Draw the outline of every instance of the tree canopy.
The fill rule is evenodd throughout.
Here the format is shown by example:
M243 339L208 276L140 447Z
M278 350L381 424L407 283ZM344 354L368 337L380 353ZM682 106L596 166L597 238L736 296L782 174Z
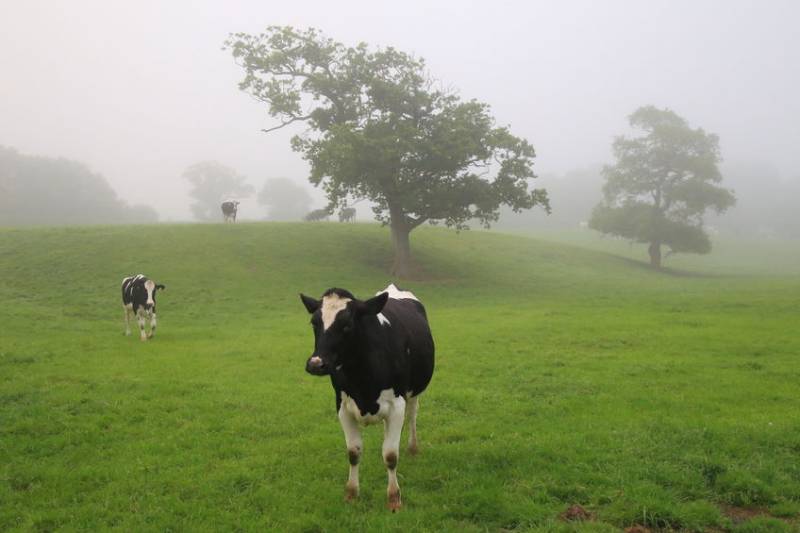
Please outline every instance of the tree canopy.
M612 146L616 164L604 167L604 201L594 208L589 226L601 232L617 235L636 242L648 243L651 265L661 268L661 246L667 246L671 253L681 252L708 253L711 249L711 242L703 227L703 215L711 208L719 214L735 203L733 192L718 185L722 179L718 166L720 155L718 137L701 129L692 129L685 120L670 110L645 105L628 117L632 127L642 131L642 135L630 138L623 136L617 137Z
M92 171L82 163L66 159L25 155L11 148L0 146L0 225L40 225L114 223L150 223L159 220L156 211L150 207L141 205L131 206L120 199L104 177Z
M532 168L535 152L528 142L511 134L508 128L496 126L487 105L474 100L464 101L452 92L441 88L428 74L423 60L390 47L371 50L365 43L348 48L313 29L302 31L289 27L271 27L259 35L233 34L225 43L246 73L238 87L266 104L270 114L281 122L266 132L303 121L308 129L292 138L292 149L301 153L311 166L310 182L324 189L332 209L346 204L352 199L371 199L376 218L390 226L395 250L393 273L406 277L410 272L410 231L427 221L461 229L472 219L486 226L497 219L500 205L507 205L516 211L540 205L549 210L546 191L528 189L529 180L535 177Z
M286 178L268 178L257 197L259 204L266 206L269 219L286 221L291 220L300 220L308 213L312 200L307 190L290 179Z
M221 216L220 206L222 202L228 199L244 198L253 194L254 188L246 182L244 177L240 175L233 169L215 161L203 161L188 167L182 175L193 185L189 195L196 200L190 207L195 218L202 221L218 220Z

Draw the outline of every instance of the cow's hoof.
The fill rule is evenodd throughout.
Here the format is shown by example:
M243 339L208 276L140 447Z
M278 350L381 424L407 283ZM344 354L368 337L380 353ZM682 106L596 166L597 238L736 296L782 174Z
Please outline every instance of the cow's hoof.
M351 485L347 484L345 489L345 493L344 500L348 502L356 500L358 496L359 489L357 485Z
M393 512L393 513L401 509L402 504L401 503L401 499L399 491L395 493L391 493L388 495L387 508Z
M409 445L408 450L409 454L413 455L417 455L419 453L419 449L416 443Z
M141 341L144 342L148 341L147 340L147 337L141 337Z

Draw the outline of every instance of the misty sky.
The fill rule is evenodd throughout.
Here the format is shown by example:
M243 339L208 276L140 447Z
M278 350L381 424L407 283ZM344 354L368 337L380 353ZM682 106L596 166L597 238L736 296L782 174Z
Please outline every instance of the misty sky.
M465 97L489 102L498 121L532 142L537 152L536 172L545 175L609 161L612 137L626 131L626 116L642 104L671 108L695 125L720 135L723 156L727 162L748 161L770 163L786 178L800 177L800 31L800 1L586 1L582 2L352 1L87 1L0 0L0 143L30 154L67 157L81 161L105 176L125 201L152 205L165 220L189 219L187 185L180 176L185 167L201 160L217 160L235 168L259 189L267 177L285 176L305 182L307 165L288 146L288 138L302 128L265 135L258 130L275 124L263 106L236 88L243 72L220 47L230 31L258 32L268 25L314 26L344 44L390 45L425 58L432 74Z

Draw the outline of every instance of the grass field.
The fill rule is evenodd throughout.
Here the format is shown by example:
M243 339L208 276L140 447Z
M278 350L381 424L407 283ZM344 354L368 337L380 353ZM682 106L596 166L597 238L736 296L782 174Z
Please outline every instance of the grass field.
M680 258L679 270L660 273L596 245L594 250L526 237L424 228L411 237L426 279L402 284L426 303L437 347L437 370L420 406L420 456L401 455L398 469L405 508L395 515L384 510L386 474L380 456L382 428L366 428L359 502L342 502L348 464L329 381L303 372L313 339L298 292L317 294L336 284L364 297L387 285L390 254L387 231L375 225L313 224L238 224L0 230L0 530L241 531L484 531L517 530L614 531L638 524L652 530L723 531L797 531L800 518L800 274L791 251L730 246L721 258ZM142 271L168 287L159 297L159 331L151 343L124 336L119 284L123 276ZM559 516L575 504L592 514L587 522L567 522Z

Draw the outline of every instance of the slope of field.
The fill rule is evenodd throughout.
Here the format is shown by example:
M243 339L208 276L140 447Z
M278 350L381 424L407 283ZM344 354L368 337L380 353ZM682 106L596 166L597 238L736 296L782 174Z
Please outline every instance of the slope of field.
M23 530L222 531L615 530L637 524L653 529L794 531L800 512L800 298L800 277L768 276L653 271L626 258L518 236L425 228L413 234L413 246L425 279L401 283L425 301L437 345L437 367L431 387L422 398L419 418L420 456L400 453L399 474L405 509L393 516L384 509L386 478L380 455L382 428L366 427L359 502L342 503L348 464L329 381L303 372L313 339L298 292L318 295L331 286L346 287L361 297L371 295L391 281L385 273L390 257L387 230L373 225L314 224L240 224L0 230L0 529ZM159 296L159 331L151 343L124 336L118 284L125 275L141 272L168 286ZM559 515L575 504L591 514L588 523L567 523Z

